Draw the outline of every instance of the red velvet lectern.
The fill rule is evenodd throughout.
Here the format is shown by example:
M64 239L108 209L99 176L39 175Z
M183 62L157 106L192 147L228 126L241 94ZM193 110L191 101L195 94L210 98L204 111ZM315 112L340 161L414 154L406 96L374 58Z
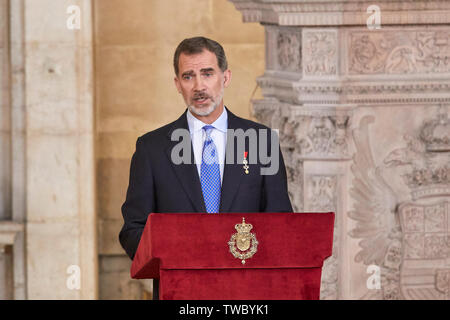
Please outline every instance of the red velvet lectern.
M159 299L196 300L240 300L319 299L322 266L324 261L332 252L334 213L223 213L217 214L175 213L163 214L149 214L149 216L131 267L131 277L136 279L153 278L160 278ZM237 233L236 225L241 223L244 217L246 225L252 224L251 232L254 236L252 243L257 243L257 250L251 258L246 259L243 265L241 258L235 258L231 252L229 243L233 234Z

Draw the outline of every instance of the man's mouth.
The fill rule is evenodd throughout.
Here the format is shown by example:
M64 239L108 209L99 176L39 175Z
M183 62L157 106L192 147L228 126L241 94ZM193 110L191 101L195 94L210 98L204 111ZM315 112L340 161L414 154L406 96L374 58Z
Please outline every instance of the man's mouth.
M209 98L209 96L205 95L197 95L199 96L194 96L193 101L197 104L201 104L206 103L206 102Z

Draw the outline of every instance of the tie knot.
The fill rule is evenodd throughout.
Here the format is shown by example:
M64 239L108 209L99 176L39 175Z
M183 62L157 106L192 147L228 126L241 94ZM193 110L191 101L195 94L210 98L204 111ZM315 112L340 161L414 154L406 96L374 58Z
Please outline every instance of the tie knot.
M212 130L214 127L210 125L207 125L202 128L206 131L205 132L207 137L209 140Z

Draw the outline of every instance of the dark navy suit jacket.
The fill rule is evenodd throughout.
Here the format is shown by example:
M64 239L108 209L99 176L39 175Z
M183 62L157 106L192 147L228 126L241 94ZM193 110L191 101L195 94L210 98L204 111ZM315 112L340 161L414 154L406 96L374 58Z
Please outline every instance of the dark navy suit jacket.
M206 213L200 181L191 145L191 163L175 165L171 160L172 148L180 142L171 140L172 132L179 127L189 130L185 111L181 117L172 123L150 132L138 138L136 145L136 150L131 161L129 184L125 201L122 207L122 212L124 223L119 235L120 243L132 260L137 249L149 213L182 213L193 212ZM284 163L280 148L278 148L279 156L279 171L273 175L260 175L260 168L263 167L258 158L257 164L249 164L249 175L243 168L243 156L234 152L235 158L232 165L225 163L223 177L221 195L220 212L292 212L292 207L288 196L286 172ZM236 116L228 110L228 129L270 129L265 126ZM267 150L270 151L270 140L269 137ZM249 150L247 140L245 150ZM236 151L237 145L236 140L234 146ZM227 149L231 142L227 141Z

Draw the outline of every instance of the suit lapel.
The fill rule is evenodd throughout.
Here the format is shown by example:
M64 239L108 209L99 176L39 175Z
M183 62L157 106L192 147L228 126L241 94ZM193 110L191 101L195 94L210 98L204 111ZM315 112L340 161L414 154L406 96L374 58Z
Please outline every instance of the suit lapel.
M187 121L186 112L184 112L182 116L177 120L175 121L168 134L169 145L166 149L166 154L171 165L184 190L190 199L197 212L206 212L201 186L196 165L194 159L193 147L189 137L191 152L191 161L188 165L183 163L178 165L174 164L171 158L172 149L180 142L178 141L171 141L171 137L173 130L181 128L189 131Z
M225 157L225 161L221 194L220 212L229 212L237 192L243 176L243 170L242 165L243 155L237 155L237 145L236 141L230 141L227 138L226 149L227 150L230 148L234 148L234 158L231 164L227 164L227 160ZM227 109L228 115L228 129L231 129L235 130L240 128L246 130L240 126L239 119L232 113ZM227 151L226 155L230 153Z

